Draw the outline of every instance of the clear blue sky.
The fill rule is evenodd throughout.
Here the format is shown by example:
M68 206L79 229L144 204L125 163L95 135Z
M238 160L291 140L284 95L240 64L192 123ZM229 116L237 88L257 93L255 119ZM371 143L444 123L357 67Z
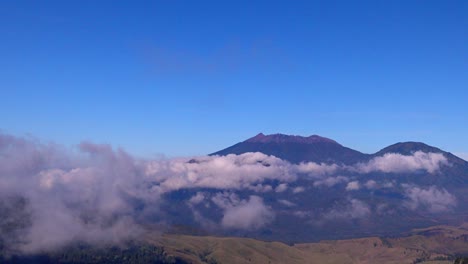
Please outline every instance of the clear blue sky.
M366 152L373 152L395 142L413 140L425 142L455 153L468 153L468 1L174 1L27 1L13 0L0 2L0 129L5 133L20 135L30 134L43 140L72 145L84 140L120 146L137 155L145 156L161 153L171 156L211 153L259 133L316 134L332 138L345 145Z

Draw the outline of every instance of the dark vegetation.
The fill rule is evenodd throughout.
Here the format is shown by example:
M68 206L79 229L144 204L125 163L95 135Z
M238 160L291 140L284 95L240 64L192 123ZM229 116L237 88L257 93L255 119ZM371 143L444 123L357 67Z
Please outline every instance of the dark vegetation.
M106 247L78 246L64 248L58 251L52 252L33 254L35 255L17 255L5 256L0 253L0 263L19 264L54 264L89 263L93 264L104 263L126 263L131 264L135 263L164 264L179 264L188 263L179 258L168 255L163 248L150 245L135 244L125 247Z
M454 263L455 264L468 264L468 257L460 257L456 259Z

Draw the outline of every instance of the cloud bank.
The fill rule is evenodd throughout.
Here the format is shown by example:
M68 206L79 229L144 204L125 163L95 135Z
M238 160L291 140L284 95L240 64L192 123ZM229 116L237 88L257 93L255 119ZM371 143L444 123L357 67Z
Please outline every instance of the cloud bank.
M417 151L411 155L404 155L393 153L388 153L380 157L376 157L366 163L359 164L354 168L358 171L362 173L368 173L372 172L377 171L388 173L397 173L410 172L420 170L425 170L430 173L434 173L438 171L441 165L448 165L448 162L444 155L440 153L426 153L421 151Z
M65 243L77 240L93 242L112 242L139 234L138 226L131 224L146 214L151 214L152 209L135 210L135 203L140 200L157 208L159 194L145 185L144 166L122 150L113 151L109 146L83 143L78 146L79 155L74 155L57 146L41 144L32 140L23 139L0 134L0 194L2 201L24 201L23 212L29 217L25 219L15 219L15 223L25 223L22 233L22 243L17 246L26 251L31 251L59 246Z
M223 227L248 230L252 230L259 229L274 220L274 213L271 208L265 205L262 198L258 196L252 195L247 199L242 200L234 194L228 194L222 193L212 198L214 203L224 210L224 214L221 223Z
M364 191L379 188L396 188L393 181L357 180L356 174L373 172L398 173L424 170L430 173L435 173L448 162L442 154L417 152L410 156L388 154L351 167L334 164L301 163L293 164L275 157L259 153L248 153L236 155L146 160L135 158L123 150L106 145L83 142L72 150L50 143L43 143L31 138L22 138L0 134L0 243L6 243L9 247L29 252L56 247L75 241L94 243L112 243L137 236L144 230L140 227L152 218L164 221L166 212L161 208L167 194L180 190L188 190L194 192L182 202L192 210L194 219L206 225L227 229L254 230L259 229L275 221L277 213L271 205L279 204L283 210L297 208L304 209L297 198L290 202L292 196L297 197L330 187L351 191ZM452 210L456 205L457 199L446 190L441 188L406 185L403 191L407 201L404 206L413 210L424 209L434 213ZM363 201L350 197L346 206L325 212L325 219L363 218L371 213L370 207ZM201 213L200 206L218 208L222 214L218 220L210 219ZM264 195L275 195L276 199L266 199ZM15 223L15 228L5 228L9 223ZM236 192L245 192L240 197ZM357 192L346 192L351 195Z
M422 188L417 186L413 186L405 184L404 186L405 190L405 194L409 200L405 203L409 208L414 210L421 207L433 213L437 213L450 211L454 209L457 205L457 201L455 197L446 190L442 188L438 188L435 186L431 186L427 188Z
M215 156L209 156L197 157L187 162L187 159L178 159L150 161L146 164L145 175L157 182L161 192L168 192L185 188L201 188L230 189L259 188L258 184L268 180L275 180L285 182L291 182L296 180L297 176L294 172L291 164L278 158L260 153L247 153L239 155Z

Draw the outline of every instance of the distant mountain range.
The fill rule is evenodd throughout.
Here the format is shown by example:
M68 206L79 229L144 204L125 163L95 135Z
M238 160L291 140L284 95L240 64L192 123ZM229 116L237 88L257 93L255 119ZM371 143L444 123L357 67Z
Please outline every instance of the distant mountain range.
M395 153L403 155L410 155L415 152L420 151L428 153L442 153L451 163L464 166L468 166L468 162L448 152L443 151L438 148L430 146L420 142L401 142L388 146L373 154L366 154L356 150L346 147L331 139L317 135L313 135L306 137L294 135L276 134L266 135L260 133L253 137L229 147L209 155L222 155L235 154L237 155L249 152L260 152L268 155L272 155L292 163L308 162L323 163L333 163L350 165L360 162L365 162L375 157L382 156L388 153Z
M373 154L368 154L346 147L331 139L316 135L305 137L280 134L265 135L261 133L244 141L211 154L212 157L222 157L230 154L241 155L258 152L284 160L300 168L316 168L311 172L306 172L295 181L287 183L288 191L282 192L280 183L273 181L268 183L275 190L270 192L266 191L260 195L276 213L276 219L267 231L244 233L237 234L269 239L279 239L287 241L307 241L321 239L332 239L370 235L396 235L415 227L422 227L437 223L457 223L468 220L468 162L450 153L421 142L401 142L388 146ZM247 190L239 190L235 192L244 197L252 192Z

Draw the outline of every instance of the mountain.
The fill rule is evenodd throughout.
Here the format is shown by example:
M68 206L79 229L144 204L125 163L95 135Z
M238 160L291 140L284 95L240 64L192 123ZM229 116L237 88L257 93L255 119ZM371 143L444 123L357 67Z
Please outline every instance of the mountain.
M264 200L276 213L274 223L257 232L229 233L235 235L286 241L315 241L323 239L339 239L357 237L365 235L396 235L414 228L423 227L433 224L449 223L456 224L463 220L468 221L468 162L448 152L421 142L401 142L388 146L373 154L368 154L346 147L331 139L315 135L305 137L280 134L265 135L261 133L253 137L227 148L211 154L221 156L232 154L238 155L253 152L259 152L291 162L291 167L300 169L309 168L311 170L301 174L295 180L283 183L267 179L255 189L239 189L233 192L240 197L247 197L252 194L261 196ZM302 162L336 164L336 170L328 170L324 164L299 164ZM209 213L212 207L207 207L205 214ZM271 187L269 191L261 186ZM286 185L288 190L282 192ZM227 177L221 173L219 177ZM279 174L284 173L278 169Z
M276 134L268 135L260 134L227 148L211 154L222 156L230 154L235 154L237 155L250 152L259 152L277 157L295 164L303 162L310 162L343 165L354 166L359 166L359 164L364 164L376 158L383 157L387 154L399 154L405 156L410 156L417 152L437 154L442 154L446 161L445 163L440 163L438 167L437 173L425 173L423 170L418 173L401 173L392 180L399 183L411 182L428 186L433 185L446 188L451 187L465 186L468 180L468 162L448 152L421 142L401 142L388 146L373 154L368 154L346 147L331 139L316 135L312 135L307 137L292 135ZM372 173L368 173L360 176L361 181L377 180L382 179L386 172L373 171ZM417 163L429 161L414 161ZM426 174L421 178L420 173ZM426 159L429 157L420 157Z
M420 184L429 184L441 187L450 187L463 186L467 184L468 162L456 156L449 152L444 151L440 149L421 142L400 142L389 146L371 155L371 158L381 157L386 154L395 153L407 156L411 155L416 152L442 154L447 162L440 165L439 173L432 174L428 174L424 177L414 177L413 182ZM410 175L405 175L402 177L413 177Z
M310 137L294 136L279 134L265 135L261 132L260 134L227 148L209 155L218 155L222 156L230 154L240 154L250 152L261 152L268 155L272 155L292 163L308 162L325 163L338 163L348 165L368 159L369 155L343 146L335 141L327 138L316 135L308 136Z
M428 152L437 153L441 153L445 152L443 151L438 148L430 146L421 142L399 142L397 143L384 148L381 150L375 153L374 156L383 156L384 154L391 153L396 153L404 155L410 155L416 151Z
M456 156L449 152L444 151L440 149L426 144L421 142L401 142L388 146L372 155L374 157L378 156L382 156L388 153L397 153L403 155L410 155L417 151L421 151L427 153L440 153L444 155L448 160L450 164L461 166L467 166L468 162Z
M460 167L468 168L468 162L456 156L449 152L446 152L438 148L419 142L401 142L388 146L373 154L366 154L344 146L329 138L313 135L306 137L294 135L276 134L266 135L259 133L258 135L219 151L209 154L223 156L230 154L235 154L237 155L249 152L260 152L268 155L272 155L292 163L308 162L323 163L332 163L350 165L361 162L365 162L373 158L382 156L389 153L394 153L404 155L411 155L415 152L420 151L427 153L441 153L447 158L450 164Z

